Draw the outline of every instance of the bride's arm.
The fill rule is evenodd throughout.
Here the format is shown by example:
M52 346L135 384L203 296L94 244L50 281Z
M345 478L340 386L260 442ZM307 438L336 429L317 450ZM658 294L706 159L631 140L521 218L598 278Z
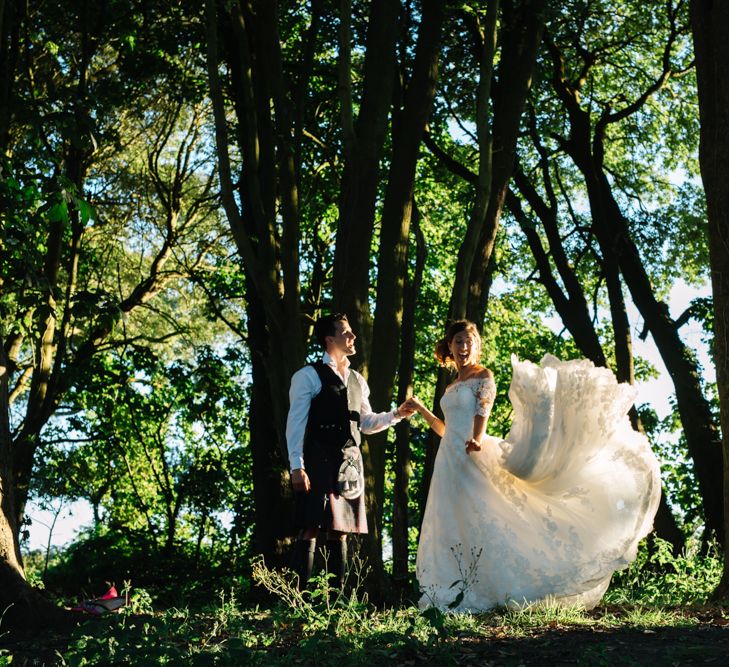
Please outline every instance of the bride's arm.
M496 393L496 389L492 372L488 369L482 369L480 373L476 376L480 381L476 383L475 390L477 402L476 413L473 420L473 426L472 437L466 443L466 451L468 455L473 451L480 451L482 448L482 441L485 435L486 428Z
M482 448L482 440L485 434L486 427L488 420L488 416L482 416L477 414L474 418L473 423L473 437L466 442L466 452L470 454L471 451L480 451Z
M443 421L439 419L436 415L423 405L423 404L418 398L413 396L408 401L410 407L415 410L421 415L428 425L438 436L442 437L445 431L445 425Z

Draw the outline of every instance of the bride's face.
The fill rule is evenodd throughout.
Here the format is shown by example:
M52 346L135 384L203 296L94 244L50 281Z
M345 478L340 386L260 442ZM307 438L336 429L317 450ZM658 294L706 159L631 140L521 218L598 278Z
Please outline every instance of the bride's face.
M448 345L450 352L455 361L456 365L459 369L464 366L475 363L474 354L476 346L476 342L473 336L467 331L463 331L456 334Z

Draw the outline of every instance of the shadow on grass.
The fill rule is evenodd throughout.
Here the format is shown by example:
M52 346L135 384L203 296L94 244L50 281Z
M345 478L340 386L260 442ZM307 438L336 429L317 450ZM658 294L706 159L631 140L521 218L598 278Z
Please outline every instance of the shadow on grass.
M70 636L50 636L14 641L7 635L0 639L0 665L24 666L55 665L140 665L144 664L189 665L314 665L318 667L349 667L391 664L436 666L443 665L582 665L591 667L645 665L729 665L729 626L713 624L646 628L564 627L530 627L518 636L510 635L512 628L478 624L473 630L455 632L444 638L430 637L424 640L402 631L368 632L366 628L340 636L324 630L303 637L292 628L278 628L267 634L254 623L243 623L233 632L210 633L197 631L180 618L139 618L100 620L85 624Z

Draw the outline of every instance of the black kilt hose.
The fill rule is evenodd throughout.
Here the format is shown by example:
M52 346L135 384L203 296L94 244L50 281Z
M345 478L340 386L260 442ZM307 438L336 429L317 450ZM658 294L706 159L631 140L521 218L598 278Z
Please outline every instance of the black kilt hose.
M321 361L311 364L321 380L322 390L312 399L304 441L304 467L311 483L309 493L296 493L296 524L299 529L323 528L349 533L367 533L367 526L364 501L364 479L360 446L361 439L359 426L361 403L361 388L354 372L350 372L346 387L335 371Z

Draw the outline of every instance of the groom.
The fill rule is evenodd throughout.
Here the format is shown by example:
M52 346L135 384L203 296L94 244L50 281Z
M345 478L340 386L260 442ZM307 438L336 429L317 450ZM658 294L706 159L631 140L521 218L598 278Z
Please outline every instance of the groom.
M315 337L325 352L321 360L300 369L292 377L286 435L296 507L296 522L300 532L294 548L292 565L299 576L299 587L304 588L312 572L317 537L321 529L327 530L328 568L342 588L347 566L347 533L367 533L365 508L364 477L360 447L361 433L370 434L378 432L413 414L414 410L405 402L391 412L373 413L368 399L369 389L364 378L350 367L349 356L355 354L355 336L345 315L337 313L321 317L314 325Z

